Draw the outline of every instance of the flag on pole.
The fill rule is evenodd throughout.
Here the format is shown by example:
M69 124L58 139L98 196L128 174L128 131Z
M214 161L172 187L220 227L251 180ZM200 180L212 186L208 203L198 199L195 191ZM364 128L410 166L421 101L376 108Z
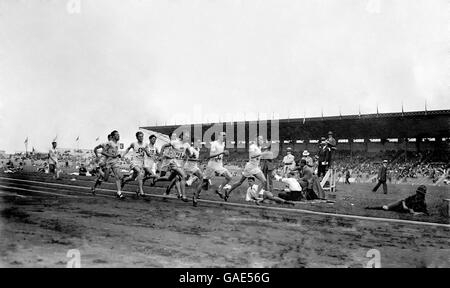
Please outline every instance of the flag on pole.
M76 139L76 141L79 141L79 135Z
M99 141L100 137L97 137L95 141Z
M402 102L402 116L404 116L404 112L403 101Z
M361 117L361 110L359 105L359 115L358 113L359 117Z
M304 113L303 124L305 124L306 120L306 113L304 109Z
M377 109L376 107L377 111L376 109L377 113L377 116L379 116L379 112L378 105L377 103Z
M25 145L29 144L28 143L28 137L27 137L24 142Z

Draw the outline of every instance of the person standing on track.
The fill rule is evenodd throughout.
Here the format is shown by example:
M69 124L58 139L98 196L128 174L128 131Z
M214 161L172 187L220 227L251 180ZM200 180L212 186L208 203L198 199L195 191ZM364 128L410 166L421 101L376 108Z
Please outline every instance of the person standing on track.
M59 180L60 178L60 173L61 171L58 166L58 158L59 154L57 150L57 142L55 141L52 142L52 147L49 151L48 156L49 169L49 173L53 174L54 175L53 178Z
M289 146L286 150L286 154L283 159L282 161L283 165L283 177L287 177L287 176L295 167L295 157L292 153L292 148L290 147Z
M387 194L387 182L386 184L387 178L387 165L388 161L387 160L383 160L382 165L379 170L378 175L378 179L377 177L378 182L376 186L372 189L372 192L376 192L381 185L383 185L383 190L384 194Z

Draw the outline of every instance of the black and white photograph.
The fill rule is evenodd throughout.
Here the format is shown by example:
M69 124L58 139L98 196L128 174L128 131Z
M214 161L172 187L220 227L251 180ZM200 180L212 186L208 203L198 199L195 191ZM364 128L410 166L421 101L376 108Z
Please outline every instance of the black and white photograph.
M197 287L258 284L274 287L274 268L450 268L450 0L57 0L0 0L0 268L181 268L170 280L179 286L196 283ZM212 274L201 275L191 268L204 268ZM239 267L240 273L226 272Z

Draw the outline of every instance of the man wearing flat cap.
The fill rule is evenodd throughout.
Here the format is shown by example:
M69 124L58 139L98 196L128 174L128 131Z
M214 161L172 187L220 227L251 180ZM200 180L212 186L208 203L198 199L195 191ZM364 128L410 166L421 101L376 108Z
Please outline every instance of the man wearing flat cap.
M415 194L408 197L403 200L397 201L386 205L380 206L370 207L366 207L366 209L374 210L378 210L393 211L403 213L410 213L416 215L429 215L427 210L427 206L425 201L425 197L427 190L426 185L420 185L417 189Z
M287 177L287 176L291 170L292 171L295 167L295 157L292 153L292 148L288 147L286 150L286 154L283 159L282 161L283 165L283 177Z
M383 190L384 194L387 194L387 185L386 181L387 179L387 165L388 161L387 160L383 160L382 165L379 170L378 175L378 181L377 185L373 188L372 192L376 192L381 185L383 185Z

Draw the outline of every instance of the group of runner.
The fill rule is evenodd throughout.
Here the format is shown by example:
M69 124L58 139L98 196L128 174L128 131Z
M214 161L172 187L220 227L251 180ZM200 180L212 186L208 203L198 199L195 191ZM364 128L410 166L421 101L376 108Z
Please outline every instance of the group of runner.
M98 169L98 176L91 190L94 195L101 183L108 180L110 173L114 174L117 190L117 198L124 199L122 189L129 181L138 181L137 197L144 197L143 185L147 179L152 187L156 182L163 181L169 182L165 194L170 194L171 189L175 187L179 199L188 202L186 194L186 182L188 178L191 185L195 184L192 200L193 205L197 206L199 197L202 190L208 191L212 177L222 176L223 180L213 191L226 202L233 191L240 186L248 178L247 200L254 201L258 204L266 199L285 204L293 204L292 202L276 197L271 192L263 188L267 186L266 178L260 168L260 159L266 153L272 153L263 151L264 138L260 135L249 147L249 159L243 171L239 181L231 185L232 175L223 165L223 158L229 155L229 151L225 149L226 133L222 132L218 133L216 139L211 142L206 169L203 171L199 168L201 143L199 139L191 145L190 133L184 132L179 135L173 133L169 135L169 139L159 150L155 145L158 138L155 134L150 135L148 144L144 140L144 133L140 131L136 133L136 142L131 143L123 153L119 153L119 144L120 136L118 131L113 131L108 137L108 141L95 147L94 151L97 161ZM125 157L132 150L131 175L123 176L119 168L120 159ZM254 184L255 180L260 180L260 185Z

